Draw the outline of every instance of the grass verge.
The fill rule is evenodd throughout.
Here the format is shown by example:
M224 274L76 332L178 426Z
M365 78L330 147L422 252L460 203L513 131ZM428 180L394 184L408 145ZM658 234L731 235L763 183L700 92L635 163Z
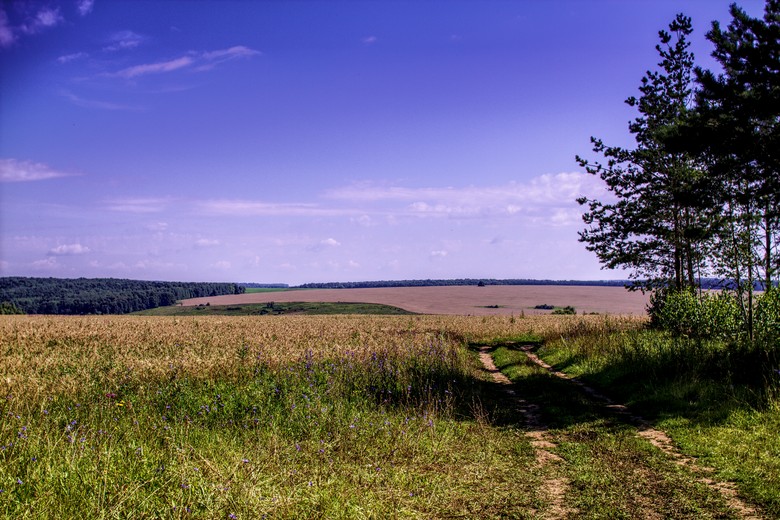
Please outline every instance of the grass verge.
M635 427L607 410L569 382L556 378L528 360L524 353L508 346L498 346L494 352L494 359L498 368L515 383L518 395L538 405L542 421L547 427L546 438L555 446L550 450L563 459L556 467L558 476L571 483L564 499L572 509L572 516L579 518L733 518L736 514L719 494L697 480L695 475L680 467L638 435Z
M341 302L270 302L268 303L224 305L176 306L160 307L131 313L135 315L152 316L249 316L295 314L311 315L362 314L385 315L411 315L415 313L396 307L380 304Z
M777 395L780 379L776 373L767 373L762 353L744 351L724 342L676 338L661 332L649 330L607 331L603 334L563 334L546 342L536 353L556 368L579 377L626 404L652 422L654 426L667 432L682 452L700 459L703 464L716 469L716 478L735 482L744 497L763 508L771 517L780 517L780 415L780 400Z

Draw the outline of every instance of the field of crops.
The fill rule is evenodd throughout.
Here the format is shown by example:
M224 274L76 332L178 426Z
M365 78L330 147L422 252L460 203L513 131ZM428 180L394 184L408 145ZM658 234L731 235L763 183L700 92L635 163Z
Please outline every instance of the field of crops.
M521 435L489 427L480 419L479 392L485 380L467 347L467 340L527 332L529 322L506 317L470 318L336 316L310 317L11 317L0 319L0 387L2 391L0 439L0 514L8 517L137 516L257 517L266 514L288 518L311 514L361 516L361 511L380 517L401 512L413 516L523 511L544 508L530 478L519 486L513 476L533 462L527 442Z
M634 517L650 504L663 516L685 518L697 510L709 517L728 516L729 506L638 438L632 425L617 425L567 387L546 390L556 379L518 361L503 362L506 370L525 369L527 390L549 406L574 406L584 412L573 422L556 412L559 463L543 463L517 407L499 392L477 357L478 345L520 340L533 341L627 333L640 328L645 318L605 316L462 317L452 316L339 316L175 317L127 316L62 317L6 316L0 319L0 516L11 518L148 518L303 518L472 517L487 518ZM576 506L561 510L563 496Z

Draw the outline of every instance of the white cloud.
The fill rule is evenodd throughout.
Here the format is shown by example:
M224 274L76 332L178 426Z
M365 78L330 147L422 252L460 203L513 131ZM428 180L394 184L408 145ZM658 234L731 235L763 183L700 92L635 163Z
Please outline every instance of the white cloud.
M236 216L331 216L352 215L358 213L354 210L323 208L316 204L306 203L273 203L245 200L214 200L200 202L198 205L201 212L218 215Z
M367 36L362 39L362 43L366 45L371 45L377 42L378 40L376 36L370 35L372 36Z
M195 241L195 247L202 248L214 247L220 245L220 241L215 239L210 239L202 238Z
M144 226L146 230L161 232L159 231L164 231L168 229L169 225L168 223L164 222L157 222L155 223L151 223Z
M107 201L107 208L113 211L136 213L151 213L160 212L164 210L170 202L170 199L156 198L123 198Z
M147 37L129 30L124 30L112 34L108 40L109 44L102 48L105 51L110 52L133 49L139 46L147 40Z
M430 252L430 256L435 258L438 257L446 257L449 253L445 250L435 250Z
M194 63L194 59L188 56L184 56L179 58L167 61L133 66L121 70L113 75L128 79L144 75L170 72L187 67Z
M260 52L244 46L236 46L226 49L196 53L190 53L181 57L165 61L137 65L125 68L108 76L119 77L129 79L147 75L165 73L185 69L200 71L210 70L219 64L236 59L249 57L260 54Z
M47 28L53 27L64 21L64 19L60 13L59 8L43 7L25 21L19 28L20 31L29 34L36 34Z
M74 53L60 56L57 58L57 62L64 64L77 60L84 58L88 56L85 52L78 52Z
M140 110L140 108L106 101L85 99L78 96L70 92L64 91L60 94L76 105L85 108L90 108L106 110Z
M77 0L77 10L81 16L85 16L91 12L94 6L94 0Z
M50 257L32 262L32 269L40 271L52 271L56 270L60 267L55 257Z
M0 48L7 47L11 46L16 39L13 28L10 24L10 21L4 9L0 6Z
M16 26L12 25L8 16L4 9L0 6L0 48L9 47L17 40L20 34L33 35L40 33L44 30L58 25L65 21L58 8L53 8L48 6L44 6L36 10L30 10L24 15L24 19ZM32 5L33 8L37 6Z
M201 53L200 57L207 62L195 69L200 71L209 70L218 64L235 59L243 58L261 54L260 52L243 46L234 46L227 49Z
M460 218L525 217L542 217L556 215L556 223L561 223L560 211L569 212L579 207L575 200L582 195L603 197L607 194L601 180L591 175L577 172L567 172L555 174L544 174L522 183L514 182L501 186L487 186L410 188L395 186L358 185L329 191L325 193L326 198L349 201L353 203L408 202L404 206L396 207L394 213L410 215Z
M328 238L321 241L320 244L326 246L333 247L337 247L341 245L341 243L333 238Z
M66 244L60 245L50 250L48 254L55 256L65 256L87 254L85 253L91 252L89 248L78 243L73 244Z
M131 267L141 270L165 270L179 272L183 272L188 270L188 266L184 264L172 262L149 260L139 260Z
M45 164L28 161L19 161L15 159L0 159L0 182L27 182L44 180L63 177L72 176L71 174L55 170Z
M222 270L226 270L230 269L232 265L229 261L222 260L214 263L211 267Z
M352 223L353 222L363 227L370 227L375 224L372 219L369 215L363 214L358 217L354 217L350 219Z

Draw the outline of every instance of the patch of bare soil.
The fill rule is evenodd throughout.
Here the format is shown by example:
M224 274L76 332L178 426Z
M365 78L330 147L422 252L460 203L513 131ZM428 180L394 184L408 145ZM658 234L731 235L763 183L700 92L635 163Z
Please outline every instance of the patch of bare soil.
M669 457L676 464L687 468L693 473L697 475L697 480L717 492L721 494L730 508L736 512L739 518L746 520L759 520L763 518L756 509L742 500L733 484L728 482L716 481L706 476L714 473L714 469L699 464L696 459L680 452L675 446L672 440L666 433L651 426L649 422L637 415L631 413L625 405L614 402L610 399L576 378L556 370L533 353L531 345L521 348L531 361L549 371L552 375L569 381L578 386L591 397L603 403L604 408L608 409L614 413L622 416L638 427L638 435L646 440Z
M556 448L556 444L550 441L546 434L547 428L541 421L537 406L517 396L512 383L505 375L498 370L489 352L490 348L484 345L480 350L479 357L486 371L490 373L494 381L502 386L507 394L514 400L518 410L529 430L527 434L534 449L537 469L541 470L550 464L562 461L561 457L549 450ZM565 503L565 494L570 485L567 479L560 477L543 479L543 492L547 497L548 507L544 518L556 520L570 517L575 512Z
M186 306L210 303L212 305L233 305L255 303L282 302L337 302L374 303L396 306L412 312L428 314L481 315L496 315L545 314L551 311L533 309L536 305L574 306L578 313L645 314L649 296L636 292L630 292L621 287L579 286L524 285L520 286L484 286L395 287L360 289L319 289L256 293L187 299L181 303Z

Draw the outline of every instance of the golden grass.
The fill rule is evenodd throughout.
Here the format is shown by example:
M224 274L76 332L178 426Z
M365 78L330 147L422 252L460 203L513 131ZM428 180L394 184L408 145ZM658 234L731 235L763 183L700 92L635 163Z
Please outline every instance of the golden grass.
M179 375L195 377L230 377L248 364L260 361L267 365L278 365L308 356L314 359L331 358L348 354L362 359L378 352L413 353L429 349L432 344L477 342L532 333L549 339L578 332L632 328L644 323L645 318L626 316L536 316L524 318L501 316L297 316L251 317L29 316L1 316L0 321L0 395L11 394L32 402L50 395L71 395L95 387L108 388L124 381L158 380Z

